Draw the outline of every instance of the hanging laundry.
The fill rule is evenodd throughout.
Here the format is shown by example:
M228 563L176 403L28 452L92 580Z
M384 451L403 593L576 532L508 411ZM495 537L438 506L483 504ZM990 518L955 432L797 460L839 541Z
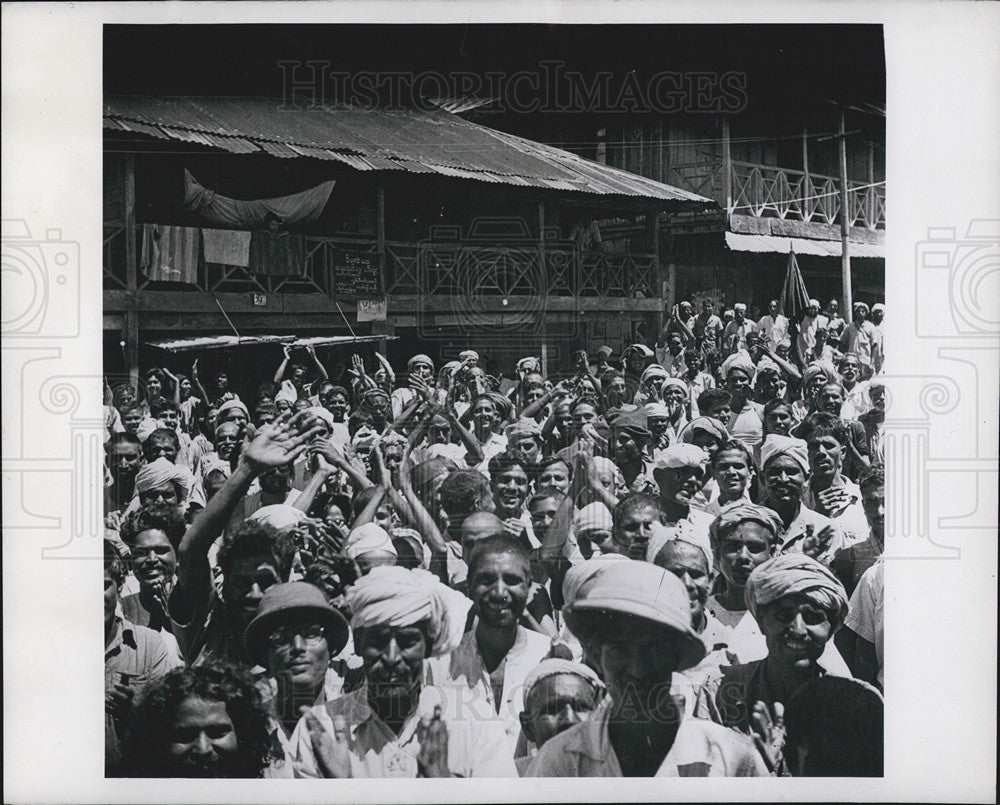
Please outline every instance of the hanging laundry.
M144 224L141 261L142 271L148 279L154 281L166 281L193 284L197 284L201 234L198 228Z
M247 267L249 263L251 232L247 231L234 230L202 229L204 256L206 262L220 264Z
M185 169L184 174L185 187L184 208L199 215L206 223L229 227L238 227L250 230L265 227L271 219L277 219L285 226L301 225L315 222L319 217L331 195L335 182L331 180L299 193L275 198L255 200L241 200L225 197L205 187L196 181L190 172Z
M249 251L249 271L253 274L272 276L302 276L305 271L305 241L303 236L281 230L260 230L252 233Z

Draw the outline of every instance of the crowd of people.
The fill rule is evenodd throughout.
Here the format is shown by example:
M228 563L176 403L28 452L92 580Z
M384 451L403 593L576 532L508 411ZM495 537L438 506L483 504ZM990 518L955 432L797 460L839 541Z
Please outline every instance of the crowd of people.
M488 374L483 358L471 349L441 366L422 353L395 367L382 355L352 361L334 378L313 349L286 349L272 380L252 390L220 371L203 383L194 360L189 377L166 365L143 370L140 387L106 385L105 594L106 772L109 776L154 777L876 776L882 773L884 475L881 444L884 411L882 305L854 304L851 323L814 300L791 323L775 300L755 323L742 303L720 311L681 302L654 341L577 352L566 371L545 373L539 357L524 356L504 374Z

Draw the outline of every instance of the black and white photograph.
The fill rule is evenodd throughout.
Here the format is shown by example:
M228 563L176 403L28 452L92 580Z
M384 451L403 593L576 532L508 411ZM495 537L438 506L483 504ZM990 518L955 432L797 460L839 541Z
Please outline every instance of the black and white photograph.
M894 187L902 145L888 86L896 47L886 24L857 17L628 21L470 21L440 5L438 18L396 23L383 16L251 19L103 20L89 68L100 109L87 102L88 139L65 139L90 161L86 226L36 227L4 188L4 390L19 390L19 432L4 429L5 508L4 551L21 528L43 570L82 566L89 590L38 617L104 619L103 709L80 678L67 694L95 701L71 716L101 790L147 791L150 802L196 797L346 800L465 799L705 798L698 782L635 778L772 778L771 796L816 797L841 784L857 798L887 798L898 758L932 718L963 719L912 699L921 671L909 620L948 603L902 578L920 565L987 573L954 593L979 597L995 627L997 357L1000 219L926 229L901 270L889 246L914 197ZM996 643L979 641L977 656L981 707L964 739L994 745ZM32 404L68 420L69 458L33 447ZM89 636L46 660L97 669L97 641ZM73 501L56 537L45 536L46 499ZM525 778L634 778L607 788ZM938 356L956 368L921 363L909 345L914 335ZM488 778L450 794L426 778ZM45 367L86 342L87 364ZM964 796L985 802L994 783L987 773ZM958 173L966 131L945 138ZM726 798L760 798L756 783L739 783ZM963 682L925 680L924 698ZM103 610L96 601L96 557L103 561ZM5 117L25 100L5 92Z

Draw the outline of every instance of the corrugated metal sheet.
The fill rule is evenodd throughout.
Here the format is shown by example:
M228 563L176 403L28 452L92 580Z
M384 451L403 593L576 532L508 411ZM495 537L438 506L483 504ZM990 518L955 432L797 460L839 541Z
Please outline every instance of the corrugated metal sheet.
M771 235L753 235L730 232L725 232L726 247L734 251L761 253L775 253L788 254L791 250L800 255L813 255L827 257L840 257L842 253L840 241L780 237ZM867 258L885 258L885 245L850 242L850 253L852 257Z
M395 340L396 336L375 336L371 335L353 336L326 336L299 338L293 335L265 335L247 336L224 335L220 336L206 336L150 341L146 344L171 352L184 352L199 349L215 349L264 344L279 343L295 347L313 346L318 347L358 343L373 343L385 340Z
M697 206L715 206L713 199L586 159L566 151L482 126L443 110L425 111L351 108L283 109L279 99L116 96L104 99L104 127L111 131L126 131L206 145L235 153L250 153L250 148L284 158L303 156L342 162L357 170L403 170L416 173L434 173L466 179L604 195L634 196Z
M266 335L262 336L246 336L224 335L222 336L207 336L151 341L147 342L148 345L172 352L183 352L198 349L214 349L270 343L290 343L295 341L295 336Z

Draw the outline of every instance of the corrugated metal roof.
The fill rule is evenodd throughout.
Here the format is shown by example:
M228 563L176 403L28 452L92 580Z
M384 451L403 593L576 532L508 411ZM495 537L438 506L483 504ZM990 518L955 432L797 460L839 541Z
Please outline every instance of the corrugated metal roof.
M726 231L725 236L726 246L731 250L736 251L760 253L777 253L786 254L793 250L797 254L802 255L806 254L827 257L840 257L842 253L840 241L782 237L770 235L755 235L736 233ZM885 258L885 245L850 242L850 253L852 257L865 258Z
M465 179L604 195L628 196L715 207L713 199L580 157L567 151L485 127L443 110L426 111L343 107L312 109L283 109L279 99L117 96L104 98L104 127L110 131L129 132L211 146L235 153L265 152L281 158L306 157L339 161L357 170L403 170L416 173L430 172Z

